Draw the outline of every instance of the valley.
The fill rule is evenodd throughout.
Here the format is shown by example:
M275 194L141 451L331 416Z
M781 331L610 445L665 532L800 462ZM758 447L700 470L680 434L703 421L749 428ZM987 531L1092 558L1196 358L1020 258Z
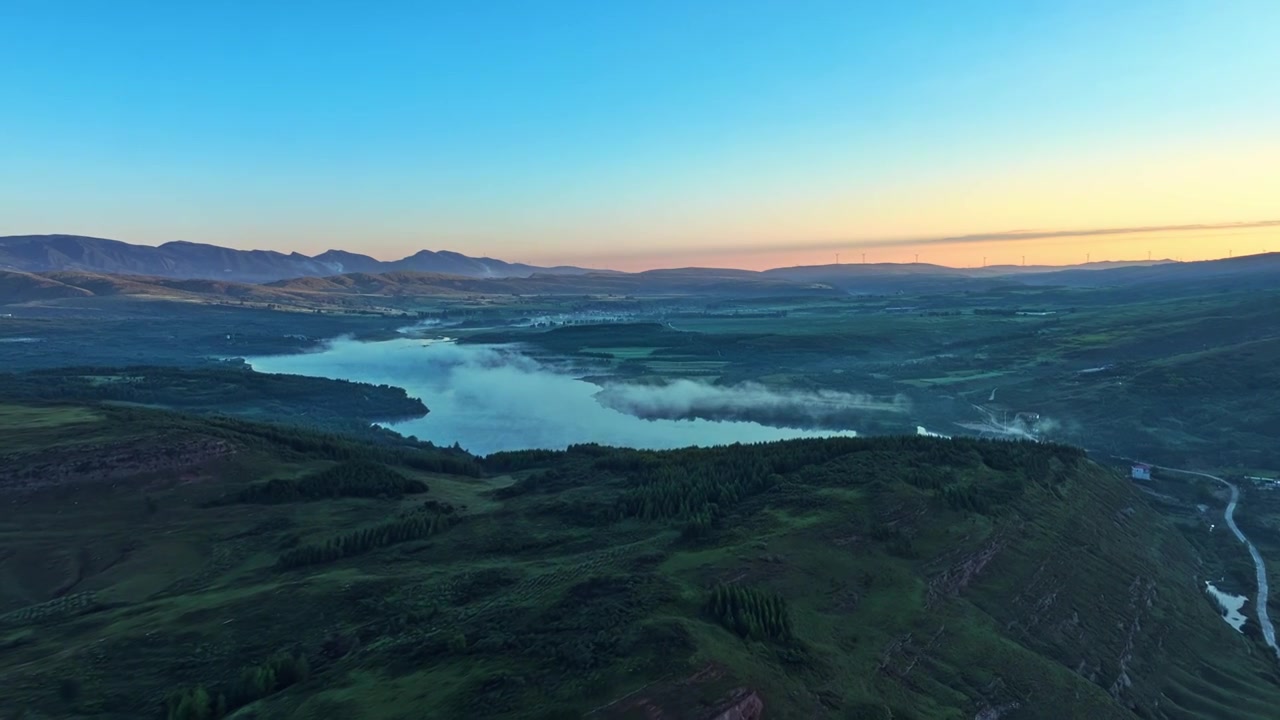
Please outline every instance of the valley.
M1280 711L1280 230L1280 104L1275 101L1280 3L632 3L72 2L0 4L0 143L0 720L1277 720Z
M1280 555L1280 502L1238 477L1280 465L1270 438L1278 416L1269 395L1280 303L1275 290L1220 290L1214 277L1179 288L1007 286L951 291L764 295L700 284L630 295L354 294L346 309L225 303L174 296L100 295L11 302L0 321L5 468L0 487L14 513L1 526L5 671L29 717L192 717L202 703L236 717L399 716L393 708L424 704L447 716L636 717L708 719L729 706L762 707L766 717L1047 717L1066 705L1091 718L1268 718L1280 671L1259 614L1279 612L1245 546L1216 526L1232 497L1209 476L1161 474L1145 485L1109 457L1140 457L1226 479L1241 489L1234 516L1272 578ZM302 603L307 609L285 624L267 621ZM104 669L132 667L127 684ZM269 667L273 683L248 682Z

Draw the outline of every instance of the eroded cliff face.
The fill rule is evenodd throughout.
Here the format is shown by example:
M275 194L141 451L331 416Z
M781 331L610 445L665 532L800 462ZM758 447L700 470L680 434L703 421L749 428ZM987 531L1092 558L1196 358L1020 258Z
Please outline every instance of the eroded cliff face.
M70 484L85 484L118 480L164 472L181 472L233 454L237 449L226 440L202 435L161 436L136 438L114 443L94 443L44 449L33 453L17 454L0 457L0 492L19 493Z
M762 720L765 716L765 703L758 692L749 687L736 685L726 668L717 663L709 663L687 677L654 683L591 713L594 718L631 718L642 717L646 720Z
M764 702L757 693L746 688L740 688L733 693L728 701L728 706L711 716L707 720L759 720L764 717Z
M1036 505L1021 505L1015 517L1007 519L1016 537L986 563L981 575L957 595L1001 621L1005 633L1024 647L1067 669L1112 699L1116 708L1151 718L1177 717L1179 710L1169 697L1211 695L1217 691L1207 679L1221 674L1253 680L1269 670L1260 663L1218 659L1222 649L1242 642L1219 618L1201 588L1202 559L1186 539L1124 480L1087 472L1058 487L1054 498ZM1023 712L1048 713L1049 709L1016 694L998 694L988 699L991 708L1020 700Z

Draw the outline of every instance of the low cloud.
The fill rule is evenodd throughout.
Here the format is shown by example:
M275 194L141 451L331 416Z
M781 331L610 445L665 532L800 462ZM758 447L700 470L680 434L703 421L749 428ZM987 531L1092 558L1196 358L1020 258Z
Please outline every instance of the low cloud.
M909 240L895 241L895 244L955 244L989 242L1009 242L1025 240L1085 237L1153 233L1158 232L1182 232L1212 230L1226 230L1280 227L1280 220L1210 224L1169 225L1163 226L1144 226L1074 230L1022 230L974 234L919 240Z
M1035 240L1082 239L1110 236L1138 235L1152 233L1173 233L1280 228L1280 220L1253 221L1203 224L1159 225L1074 229L1023 229L958 235L885 238L838 238L791 242L775 242L734 246L689 244L682 248L665 248L661 254L668 262L674 257L698 256L702 264L714 265L716 261L707 259L719 256L752 256L809 251L836 251L859 248L923 247L988 243L1010 243ZM654 254L647 251L636 251L609 256L615 258L649 258Z
M722 386L686 379L659 385L616 383L608 384L595 395L602 405L640 418L676 420L695 418L711 420L747 420L770 425L812 429L848 429L858 426L871 414L904 414L910 410L909 402L904 396L876 397L871 395L827 390L782 390L755 383Z
M808 250L862 247L883 247L918 246L1013 242L1043 239L1063 239L1168 232L1188 232L1212 230L1235 230L1280 227L1280 220L1264 220L1260 221L1206 224L1118 227L1083 229L1049 230L1040 229L1003 231L950 236L889 239L833 240L805 245L780 246L776 249L804 249Z
M392 429L449 447L455 443L478 454L530 448L562 449L571 444L588 443L655 449L762 442L781 439L845 434L802 423L714 422L693 412L665 419L656 416L645 419L604 405L597 396L599 387L578 379L581 367L545 363L522 353L518 347L467 345L408 338L380 342L361 342L350 339L334 340L315 353L249 358L254 370L346 379L401 387L427 405L431 412L425 417L391 425Z

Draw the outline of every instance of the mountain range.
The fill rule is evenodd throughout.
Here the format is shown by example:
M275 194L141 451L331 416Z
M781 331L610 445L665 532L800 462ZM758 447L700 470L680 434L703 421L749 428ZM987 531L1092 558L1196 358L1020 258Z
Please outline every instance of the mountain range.
M65 234L0 236L0 270L40 273L71 271L181 279L203 279L258 283L309 277L327 277L354 273L375 274L403 272L425 272L476 278L518 278L536 275L577 275L615 272L570 266L543 267L484 257L477 258L450 251L423 250L399 260L383 261L358 253L334 249L313 256L262 250L240 250L209 244L175 241L156 246L140 245L109 239ZM722 277L747 277L761 275L798 282L827 282L859 277L894 275L984 277L1051 272L1066 268L1049 266L991 266L980 268L955 268L925 263L898 264L877 263L806 266L774 269L759 273L747 270L687 268L662 271L689 275L714 273ZM1070 268L1092 270L1164 264L1169 260L1139 262L1097 262Z
M1280 252L1201 262L1103 262L1067 267L996 266L980 268L954 268L922 263L894 264L843 264L778 268L762 271L713 268L673 268L630 273L569 267L540 267L454 253L425 251L390 263L336 249L313 257L267 251L245 251L178 241L154 247L75 235L0 237L0 304L107 295L219 296L264 302L291 301L322 296L572 295L693 295L741 297L864 294L980 292L1003 286L1132 287L1195 282L1206 290L1270 288L1280 279Z
M54 234L0 237L0 269L40 273L44 272L77 271L183 279L211 279L257 283L302 277L320 277L354 273L425 272L475 277L525 277L535 274L580 274L590 271L574 267L540 267L488 258L474 258L456 252L424 250L402 259L388 262L345 250L330 250L313 257L301 254L259 250L240 250L207 244L177 241L155 246L138 245L104 238Z

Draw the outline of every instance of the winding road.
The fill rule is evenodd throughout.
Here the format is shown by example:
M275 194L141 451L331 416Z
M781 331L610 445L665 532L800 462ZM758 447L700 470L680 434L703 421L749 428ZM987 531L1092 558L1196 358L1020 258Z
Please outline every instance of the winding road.
M1277 646L1275 630L1269 616L1267 604L1269 593L1268 581L1264 561L1256 547L1251 543L1235 523L1234 514L1240 494L1237 486L1223 478L1206 473L1159 466L1153 466L1165 471L1208 478L1219 482L1230 488L1231 497L1224 514L1225 521L1238 540L1247 547L1255 566L1258 589L1256 603L1257 617L1266 643L1280 656L1280 650Z

